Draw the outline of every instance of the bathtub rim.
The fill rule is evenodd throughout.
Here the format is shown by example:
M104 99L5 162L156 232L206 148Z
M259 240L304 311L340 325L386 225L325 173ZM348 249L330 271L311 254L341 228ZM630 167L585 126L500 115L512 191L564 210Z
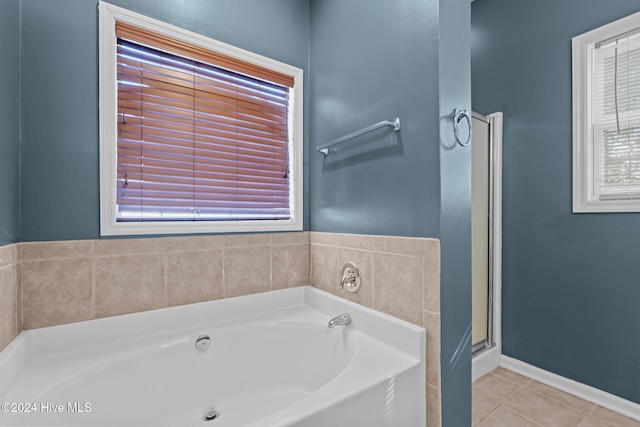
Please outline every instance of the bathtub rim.
M270 312L292 307L306 305L327 315L327 320L346 311L351 315L353 323L362 332L416 357L420 358L425 349L424 342L406 343L412 334L427 336L424 328L390 315L347 300L325 291L307 285L303 286L247 295L119 315L27 330L22 331L0 354L0 372L6 360L14 353L25 351L18 348L26 344L28 353L34 355L52 352L60 353L60 339L66 336L73 336L73 340L79 342L81 347L99 345L108 342L123 342L143 335L151 340L167 333L172 333L193 328L204 323L232 324L237 319L248 319L259 317ZM95 328L99 328L100 333L95 333Z
M354 327L360 332L417 360L423 374L426 369L426 332L424 328L310 286L303 286L256 294L153 310L23 331L0 353L0 384L7 384L8 390L33 358L43 355L73 353L79 349L102 345L125 345L130 341L138 341L141 334L150 342L162 340L162 336L195 330L203 323L219 322L223 324L232 324L235 319L245 319L258 318L270 312L290 308L307 306L324 314L327 320L346 311L351 315ZM69 342L79 342L78 346L67 347Z

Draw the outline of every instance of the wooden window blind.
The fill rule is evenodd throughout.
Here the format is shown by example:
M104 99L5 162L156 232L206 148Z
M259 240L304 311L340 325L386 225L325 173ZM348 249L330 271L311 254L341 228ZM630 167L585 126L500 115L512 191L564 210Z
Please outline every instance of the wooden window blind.
M116 26L117 48L118 110L117 171L117 221L191 221L291 219L291 206L289 168L289 114L293 77L119 22Z

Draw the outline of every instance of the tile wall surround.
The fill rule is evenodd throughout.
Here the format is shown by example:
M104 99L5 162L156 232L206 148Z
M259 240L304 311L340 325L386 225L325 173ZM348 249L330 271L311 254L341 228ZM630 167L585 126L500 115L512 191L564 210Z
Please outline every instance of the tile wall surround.
M94 240L20 243L18 250L22 292L22 314L21 325L24 330L230 297L308 284L309 269L308 246L308 233L274 233L263 234Z
M427 390L428 426L440 426L440 245L437 239L308 232L282 233L42 242L29 242L0 247L0 350L6 346L20 331L92 319L310 284L318 288L424 327L427 331ZM344 262L354 262L360 269L363 284L356 294L338 291L339 275Z
M441 399L440 388L440 243L438 239L344 234L310 232L310 283L318 288L377 310L387 313L425 328L427 332L427 367L426 371L427 389L427 426L441 426L440 406ZM361 287L357 293L340 292L338 288L342 266L347 262L354 262L361 272Z
M20 320L21 315L19 311L20 306L19 301L19 296L20 292L18 276L19 272L19 267L17 250L18 245L13 244L0 247L0 351L10 343L21 331Z

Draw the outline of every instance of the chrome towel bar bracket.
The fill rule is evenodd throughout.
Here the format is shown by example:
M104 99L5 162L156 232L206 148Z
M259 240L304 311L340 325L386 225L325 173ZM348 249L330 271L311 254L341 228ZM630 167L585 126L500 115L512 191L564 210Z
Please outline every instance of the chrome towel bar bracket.
M394 131L400 131L400 118L396 117L395 119L382 121L370 126L349 134L326 144L317 147L315 150L322 153L326 156L329 152L329 148L342 143L350 139L352 139L381 128L388 126L392 126Z
M464 147L468 146L472 139L472 126L471 117L468 110L460 110L454 109L453 118L453 127L455 138L458 144ZM465 119L468 127L468 135L466 141L464 142L460 139L459 130L459 126L460 122L463 118Z

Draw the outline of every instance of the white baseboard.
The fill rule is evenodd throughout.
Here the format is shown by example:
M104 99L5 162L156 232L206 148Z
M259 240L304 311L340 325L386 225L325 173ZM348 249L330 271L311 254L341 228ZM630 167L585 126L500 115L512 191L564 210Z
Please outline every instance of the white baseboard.
M500 366L560 390L618 413L635 420L640 421L640 404L635 403L598 389L541 369L510 357L502 355L500 359Z

